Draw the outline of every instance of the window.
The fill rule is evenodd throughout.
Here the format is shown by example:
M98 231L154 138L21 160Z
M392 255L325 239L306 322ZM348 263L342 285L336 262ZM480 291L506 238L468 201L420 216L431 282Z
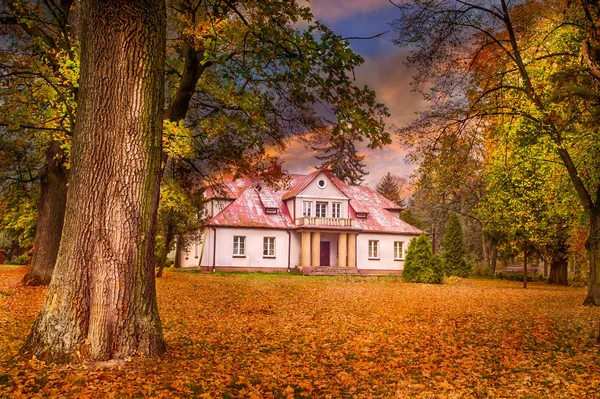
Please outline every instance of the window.
M303 204L303 216L306 217L311 217L312 215L312 201L304 201Z
M400 260L404 259L403 246L404 242L400 241L395 241L394 244L394 259L396 260Z
M317 186L322 189L323 189L327 187L327 183L324 179L320 179L319 181L318 179Z
M379 258L378 247L379 241L377 240L369 240L368 245L369 243L368 251L368 255L369 259L377 259Z
M244 257L245 255L245 236L234 236L233 239L233 256L236 257Z
M334 203L336 202L332 203L332 218L341 218L341 203Z
M265 208L265 213L268 214L277 214L277 208Z
M263 246L263 257L275 257L275 237L264 237Z
M316 216L319 217L327 217L327 203L325 202L317 202L316 205Z

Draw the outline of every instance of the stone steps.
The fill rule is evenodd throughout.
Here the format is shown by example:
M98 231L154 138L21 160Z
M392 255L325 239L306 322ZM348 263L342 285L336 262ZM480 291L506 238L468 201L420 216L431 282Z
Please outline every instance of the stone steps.
M315 276L359 276L358 269L356 268L343 267L321 266L311 271L308 275Z

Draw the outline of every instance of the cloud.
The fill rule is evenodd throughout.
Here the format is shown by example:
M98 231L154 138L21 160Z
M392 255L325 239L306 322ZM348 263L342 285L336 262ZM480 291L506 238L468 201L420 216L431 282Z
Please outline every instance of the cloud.
M386 122L387 128L391 131L394 126L404 127L415 119L415 112L425 109L425 103L420 94L412 91L411 83L414 72L405 66L406 52L392 43L392 39L397 35L391 32L376 39L351 41L351 47L364 57L365 63L355 70L356 82L358 86L367 85L377 93L377 100L388 106L391 116ZM312 0L310 6L316 18L322 21L335 24L334 29L339 34L345 33L354 36L380 31L387 21L394 19L396 12L387 0ZM415 167L406 163L406 152L396 136L392 135L394 142L380 150L371 150L362 145L356 146L360 154L365 155L365 161L369 174L365 179L365 184L374 188L380 178L388 172L394 175L409 177ZM293 173L310 173L320 162L314 158L315 152L306 148L300 143L292 143L289 148L281 157L285 163L284 168Z
M310 7L316 19L328 23L334 23L349 18L358 14L365 14L375 12L390 6L389 0L312 0L310 3ZM301 2L306 4L308 2Z

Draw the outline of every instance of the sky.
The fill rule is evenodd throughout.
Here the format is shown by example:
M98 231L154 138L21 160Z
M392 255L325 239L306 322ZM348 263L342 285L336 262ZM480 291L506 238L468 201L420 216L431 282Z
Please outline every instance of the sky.
M416 111L424 106L420 94L411 92L411 73L403 64L405 53L392 42L397 35L389 25L398 15L399 11L387 0L310 0L310 6L315 18L343 37L367 37L391 30L380 37L368 40L350 40L350 47L366 60L355 72L357 86L367 85L376 92L378 101L388 106L391 115L386 124L388 131L392 132L393 143L380 150L372 150L357 145L360 154L365 156L366 170L370 173L365 178L364 184L374 188L380 178L388 172L398 176L409 177L415 167L406 163L402 144L393 133L393 126L404 126L414 119ZM291 143L290 147L281 157L284 162L284 168L293 173L310 173L320 162L313 157L314 152L297 143Z

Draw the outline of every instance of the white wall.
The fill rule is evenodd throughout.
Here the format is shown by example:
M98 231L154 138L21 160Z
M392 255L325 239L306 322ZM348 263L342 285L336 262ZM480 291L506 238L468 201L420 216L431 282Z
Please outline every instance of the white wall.
M215 266L251 267L280 268L288 268L288 232L281 230L253 229L242 228L216 228L216 253ZM214 243L214 231L211 227L208 231L202 262L202 266L213 267ZM233 257L233 236L245 236L245 257ZM263 257L263 237L275 237L275 258ZM298 257L299 248L299 244L295 244L297 248L292 248L290 262L294 268L294 256ZM294 245L294 237L292 237L292 245Z
M409 242L415 236L403 235L367 233L360 233L357 237L357 265L359 269L384 270L403 270L404 264L404 260L398 261L394 259L394 241L403 241L404 258ZM368 259L368 244L369 240L379 240L379 260Z
M341 202L341 218L349 218L348 204L348 200L346 196L338 190L335 186L325 174L321 173L298 195L296 196L295 200L296 218L301 218L303 211L303 201L309 201L313 202L312 207L312 216L316 216L316 202L328 202L327 211L327 217L332 217L332 202ZM317 183L322 179L327 182L326 188L320 188ZM292 212L292 218L294 215Z

